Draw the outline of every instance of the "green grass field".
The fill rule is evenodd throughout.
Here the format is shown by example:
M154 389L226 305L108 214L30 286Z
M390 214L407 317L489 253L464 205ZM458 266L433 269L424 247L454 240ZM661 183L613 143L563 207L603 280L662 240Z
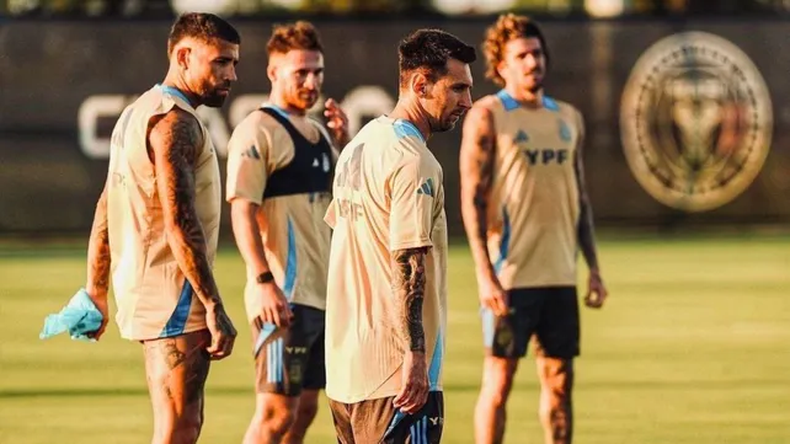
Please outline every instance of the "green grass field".
M696 240L605 240L598 245L611 297L603 311L582 310L582 357L578 360L575 399L577 444L790 443L790 237L740 237ZM70 340L65 336L43 341L37 339L44 315L58 310L84 281L84 250L77 247L28 251L0 246L0 444L148 443L152 425L139 344L121 341L113 324L101 343L89 344ZM481 333L471 260L466 247L453 248L449 264L450 300L448 351L445 363L446 417L444 443L472 443L472 417L481 371ZM240 332L235 355L213 366L208 384L206 419L202 443L240 443L254 406L249 332L245 325L241 298L244 274L240 258L234 248L224 248L217 263L217 280ZM537 383L532 358L524 359L510 402L506 443L542 443L542 434L537 419ZM334 443L332 422L325 404L307 438L310 444Z

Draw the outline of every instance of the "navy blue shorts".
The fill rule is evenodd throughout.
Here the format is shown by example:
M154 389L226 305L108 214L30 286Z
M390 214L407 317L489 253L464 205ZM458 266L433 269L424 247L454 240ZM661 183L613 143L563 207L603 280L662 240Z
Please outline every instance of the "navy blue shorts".
M570 359L580 355L580 332L579 307L576 287L572 286L554 287L522 288L508 290L510 311L507 316L497 317L488 308L482 311L484 344L489 355L506 358L518 358L526 356L530 338L535 337L535 351L537 355L565 359Z

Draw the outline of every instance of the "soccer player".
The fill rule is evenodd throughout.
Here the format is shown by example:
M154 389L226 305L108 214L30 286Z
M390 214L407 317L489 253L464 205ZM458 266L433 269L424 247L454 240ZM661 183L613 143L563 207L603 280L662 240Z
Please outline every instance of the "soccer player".
M124 110L113 130L108 177L96 209L89 245L86 290L104 316L105 322L95 336L98 340L106 327L108 283L111 274L118 309L116 319L122 337L143 343L147 377L154 415L154 444L196 443L203 423L204 387L211 359L221 359L231 354L236 332L225 310L212 273L218 238L221 198L221 186L217 156L206 128L201 123L194 109L202 105L219 108L224 102L236 77L235 66L239 58L240 37L236 30L224 20L212 14L190 13L179 17L172 27L168 41L169 70L163 82L152 87Z
M324 338L327 268L331 231L322 220L331 199L331 184L337 150L333 147L348 143L347 117L331 98L324 104L331 134L307 114L320 97L324 74L323 48L317 30L309 22L299 21L292 24L275 26L267 47L269 58L267 73L272 85L269 101L242 121L234 131L230 141L226 193L232 208L232 225L238 247L246 263L247 279L245 298L248 317L252 327L256 369L256 410L243 441L247 444L302 443L307 430L316 415L319 390L325 387ZM269 329L275 327L280 331L271 334Z
M488 77L504 89L476 101L464 124L460 162L463 219L476 266L480 301L483 308L483 330L486 349L481 390L475 412L476 444L502 443L505 425L505 408L519 358L525 356L530 338L534 335L538 375L541 383L540 416L545 432L545 443L570 443L572 436L572 410L573 360L579 353L579 318L576 288L576 252L579 246L590 269L589 288L585 301L589 307L600 308L607 295L599 270L594 240L591 208L584 185L581 148L584 132L582 117L574 107L544 95L543 84L549 60L545 39L535 22L526 17L506 14L487 30L484 46Z
M441 377L446 327L446 273L447 235L442 168L425 143L433 133L451 130L471 104L472 77L469 65L476 57L474 49L447 32L424 28L407 36L399 45L399 99L393 111L368 123L341 153L333 186L333 200L325 219L334 230L330 253L326 328L327 391L340 444L400 443L440 443L443 426L443 401Z

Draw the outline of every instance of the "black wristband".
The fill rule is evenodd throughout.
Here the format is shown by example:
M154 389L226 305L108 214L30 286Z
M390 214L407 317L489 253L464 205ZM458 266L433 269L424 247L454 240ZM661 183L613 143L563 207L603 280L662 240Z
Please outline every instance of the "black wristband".
M261 284L273 282L274 281L274 277L272 273L269 271L267 271L262 273L256 277L256 282Z

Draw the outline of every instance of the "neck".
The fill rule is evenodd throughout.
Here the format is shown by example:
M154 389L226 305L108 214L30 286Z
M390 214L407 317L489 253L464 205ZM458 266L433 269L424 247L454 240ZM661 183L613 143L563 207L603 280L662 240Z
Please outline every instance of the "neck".
M278 94L276 91L272 91L269 99L269 103L285 111L290 115L303 116L306 114L306 110L301 108L296 107L288 103L282 94Z
M400 97L393 111L388 116L394 119L401 119L411 122L420 132L426 141L431 137L432 133L427 115L417 100L413 100L409 98Z
M196 108L202 104L200 100L199 95L192 92L185 80L178 73L171 69L162 83L162 85L177 89L184 94L184 95L188 100L189 104L194 108Z
M542 106L544 93L542 88L534 92L524 89L519 89L512 85L506 85L505 90L511 97L523 105L531 107L537 107Z

